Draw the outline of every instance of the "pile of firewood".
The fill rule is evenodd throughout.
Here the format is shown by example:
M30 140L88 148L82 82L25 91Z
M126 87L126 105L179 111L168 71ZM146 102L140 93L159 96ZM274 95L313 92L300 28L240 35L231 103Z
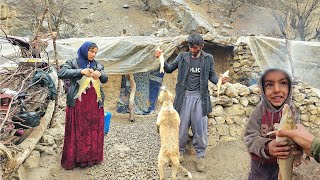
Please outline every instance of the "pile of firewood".
M55 69L43 62L22 62L14 69L10 69L2 68L0 72L0 153L0 163L2 167L0 165L0 177L2 176L8 178L30 154L36 144L42 136L44 131L50 123L54 109L55 102L49 99L50 89L42 83L42 78L35 80L34 75L39 70L49 74L57 88L57 74ZM26 121L18 117L17 114L22 111L27 112L32 112L39 115L40 119L38 126L31 127L22 122ZM14 118L22 121L13 120Z

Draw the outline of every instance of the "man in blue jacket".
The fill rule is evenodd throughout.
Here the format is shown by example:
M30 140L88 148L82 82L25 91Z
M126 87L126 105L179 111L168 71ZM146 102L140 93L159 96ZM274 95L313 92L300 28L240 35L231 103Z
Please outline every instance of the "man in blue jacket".
M185 152L185 147L187 143L189 126L191 126L193 137L193 146L196 152L196 167L197 171L201 172L205 170L204 158L208 141L207 122L207 116L212 110L208 87L208 80L215 84L218 82L218 78L215 72L213 56L203 51L204 41L201 35L194 33L188 37L189 52L183 52L179 54L173 62L169 64L165 61L164 66L165 73L171 73L177 69L178 69L178 75L176 87L176 94L174 102L174 108L178 111L181 120L179 130L180 163L184 160L183 156ZM162 51L156 51L155 56L159 57ZM227 82L227 78L222 78L222 83Z

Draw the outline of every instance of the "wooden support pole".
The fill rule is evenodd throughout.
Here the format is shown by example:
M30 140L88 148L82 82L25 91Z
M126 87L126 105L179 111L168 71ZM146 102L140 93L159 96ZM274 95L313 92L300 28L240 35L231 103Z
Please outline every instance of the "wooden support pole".
M130 86L130 90L129 105L129 120L132 122L134 122L134 113L135 109L134 108L134 101L136 90L136 85L133 74L129 74Z

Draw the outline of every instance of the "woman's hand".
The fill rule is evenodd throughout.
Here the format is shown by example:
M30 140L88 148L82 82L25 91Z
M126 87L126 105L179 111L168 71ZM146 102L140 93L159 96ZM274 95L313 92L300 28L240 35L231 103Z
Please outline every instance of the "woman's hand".
M91 75L93 72L93 70L88 68L84 69L81 70L81 74L85 75L86 77L90 77L93 75Z
M97 71L93 71L91 75L93 78L94 79L98 79L101 75L101 73L100 72L96 70Z

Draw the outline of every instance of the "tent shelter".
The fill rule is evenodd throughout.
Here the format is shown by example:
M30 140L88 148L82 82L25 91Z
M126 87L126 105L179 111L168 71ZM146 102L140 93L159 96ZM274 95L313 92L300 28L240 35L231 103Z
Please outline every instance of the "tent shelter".
M120 37L102 37L80 38L58 39L57 42L58 59L64 61L75 58L77 54L77 50L83 42L88 41L94 42L98 45L99 49L96 59L105 65L105 72L111 77L105 88L107 97L106 102L107 109L115 110L116 105L120 94L122 75L131 74L135 74L135 78L138 84L138 93L136 97L136 107L141 107L140 109L136 109L136 113L141 114L152 112L156 103L159 88L161 84L166 85L174 93L176 72L171 75L162 75L158 73L159 63L154 56L155 49L159 47L163 50L165 59L170 62L176 57L179 52L187 51L188 47L186 42L187 36L168 37L132 36ZM231 38L217 37L209 34L203 36L205 40L205 45L204 50L214 56L215 62L215 69L218 75L230 68L230 76L233 82L242 82L243 79L250 79L252 74L257 73L269 67L282 67L292 74L294 78L305 82L314 87L320 89L320 85L316 77L320 77L319 70L319 56L320 44L316 42L288 41L280 39L265 37L258 37L252 36L239 38L237 43L232 43ZM53 47L50 43L46 50L50 59L54 59ZM244 44L249 47L245 51L238 48ZM122 87L125 88L125 83L122 83Z
M137 85L137 91L135 101L135 112L138 114L148 114L154 110L160 86L164 75L158 72L159 63L154 56L154 52L157 47L159 47L163 50L165 59L168 61L172 61L178 54L180 52L189 50L188 48L186 40L188 36L165 37L129 36L128 36L126 37L103 37L81 38L76 38L57 40L58 59L65 61L69 59L75 58L77 54L77 50L83 42L88 41L94 42L98 45L99 49L96 59L105 65L105 72L111 77L105 88L107 96L106 101L107 109L113 109L116 103L119 105L119 101L113 97L123 97L123 92L128 96L126 84L129 83L121 82L124 78L122 76L130 73L134 74ZM209 35L204 35L205 45L204 51L213 54L215 60L216 72L221 73L228 69L230 57L232 58L233 45L229 43L229 39L219 39ZM50 59L54 58L53 48L50 44L47 49ZM172 81L164 83L165 86L173 87L176 81ZM174 79L176 75L165 75L169 77ZM171 92L175 92L172 88ZM125 96L122 100L126 100Z

